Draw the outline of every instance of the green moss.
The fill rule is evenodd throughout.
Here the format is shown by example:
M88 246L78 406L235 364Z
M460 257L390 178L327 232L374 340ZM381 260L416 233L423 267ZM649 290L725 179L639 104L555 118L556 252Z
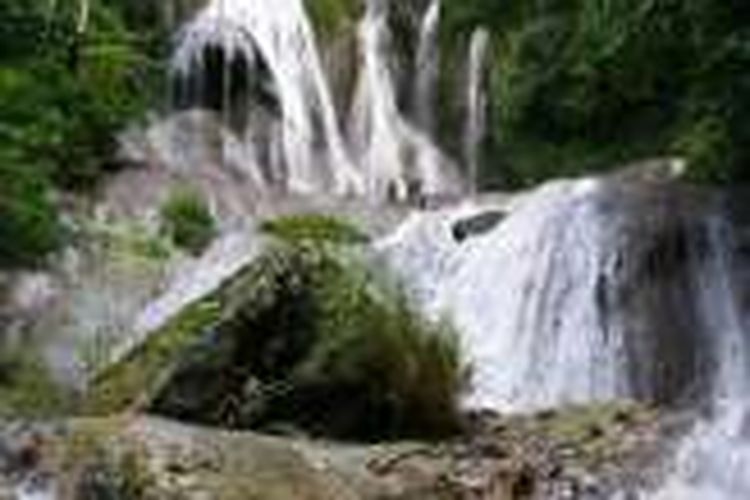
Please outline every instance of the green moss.
M46 418L63 415L75 406L75 398L69 389L63 387L55 382L48 371L44 362L39 356L27 350L15 350L3 351L0 355L0 418Z
M465 381L465 369L461 362L456 337L446 325L430 323L419 317L403 294L386 290L367 267L350 252L339 252L336 246L313 244L304 239L296 243L280 242L269 249L205 302L194 306L119 363L102 373L94 382L86 408L96 413L119 412L135 406L166 416L220 427L266 429L290 426L317 435L369 440L403 436L439 436L454 431L458 425L457 399Z
M266 233L289 243L312 242L324 242L338 244L363 244L369 241L368 235L346 220L336 217L324 215L313 215L308 214L281 217L263 222L260 229Z
M163 372L186 346L195 341L206 328L215 323L219 316L219 309L213 300L206 299L187 308L164 329L149 336L145 343L130 353L126 358L103 371L93 382L87 394L84 408L85 412L95 414L107 414L125 411L138 404L141 399L148 396L148 390L152 389Z

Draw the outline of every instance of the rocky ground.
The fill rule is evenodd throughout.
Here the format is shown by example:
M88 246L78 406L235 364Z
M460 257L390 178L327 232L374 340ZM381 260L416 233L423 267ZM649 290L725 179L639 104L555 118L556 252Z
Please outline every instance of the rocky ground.
M471 416L464 434L446 442L363 445L313 441L298 435L271 436L188 426L147 416L124 416L101 419L73 420L56 426L5 424L0 432L0 499L217 499L310 500L457 499L581 499L632 498L655 481L674 435L684 429L685 418L661 415L654 410L627 404L580 407L540 413L532 416L504 417L488 414Z

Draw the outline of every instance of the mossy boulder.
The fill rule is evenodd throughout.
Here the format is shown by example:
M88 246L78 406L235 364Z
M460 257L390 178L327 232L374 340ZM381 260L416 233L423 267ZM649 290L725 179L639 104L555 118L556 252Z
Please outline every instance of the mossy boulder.
M101 374L92 386L89 408L99 414L135 408L183 420L220 427L260 429L295 428L314 435L368 440L407 436L441 436L456 429L458 422L457 400L465 378L465 368L461 365L456 338L447 326L424 321L412 309L403 294L370 271L353 247L303 238L294 242L280 240L215 294L192 307L124 359Z

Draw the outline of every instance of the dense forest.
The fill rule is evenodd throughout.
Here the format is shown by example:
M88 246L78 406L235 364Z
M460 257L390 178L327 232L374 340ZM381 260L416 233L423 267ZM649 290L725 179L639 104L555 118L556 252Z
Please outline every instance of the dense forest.
M554 176L581 175L654 155L681 155L689 161L691 179L724 184L748 179L750 121L745 115L750 103L750 8L739 0L718 3L706 0L547 0L539 1L459 0L445 2L441 30L443 102L450 103L451 82L464 55L468 37L476 26L487 26L492 38L490 115L491 126L483 147L483 177L488 185L527 186ZM159 2L131 2L123 0L68 1L2 0L0 4L0 191L0 266L33 265L67 236L57 217L57 208L70 192L90 191L103 176L120 166L114 154L115 134L128 124L167 107L166 68L177 2L169 8ZM322 40L340 25L353 22L361 8L355 0L308 0L307 4ZM447 104L439 106L444 140L450 148L455 111Z
M750 79L746 76L750 61L749 8L744 1L715 2L704 0L547 0L531 2L515 1L474 0L447 3L445 9L444 38L447 51L477 24L487 24L492 30L494 44L493 77L493 147L488 154L506 161L518 182L537 181L550 176L591 171L649 155L671 153L686 157L691 165L691 175L700 181L731 182L747 179L749 123L744 113L750 103Z

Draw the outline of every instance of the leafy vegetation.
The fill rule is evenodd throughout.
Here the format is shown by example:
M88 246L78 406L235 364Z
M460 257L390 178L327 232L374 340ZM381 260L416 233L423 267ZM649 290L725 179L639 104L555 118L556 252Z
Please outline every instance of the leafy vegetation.
M689 161L691 175L696 179L715 182L746 180L750 123L741 111L750 101L750 33L747 29L750 11L745 3L734 1L717 3L706 0L556 0L540 2L476 0L446 2L442 38L448 55L446 66L454 65L466 54L455 49L466 44L470 31L481 24L489 28L493 34L492 87L492 128L486 153L493 163L485 171L486 180L500 176L506 185L530 184L555 175L577 175L650 156L680 154ZM450 120L451 112L446 110L444 120Z
M414 436L441 435L457 428L457 398L464 380L456 340L447 328L426 322L417 316L403 296L376 292L369 272L319 245L306 243L276 247L255 264L252 270L227 289L224 319L178 361L171 381L152 403L155 410L174 417L231 427L273 428L283 423L319 435L363 439L378 439L409 435Z
M14 164L4 162L0 151L0 269L18 266L34 266L42 262L45 256L55 249L62 236L62 230L57 222L55 209L50 197L50 192L48 184L43 177L38 177L32 172Z
M144 404L154 412L180 419L224 427L273 430L287 425L317 435L366 440L408 436L433 436L447 434L458 427L457 399L466 377L455 336L447 326L424 321L413 310L404 296L378 285L370 272L356 259L329 246L307 240L275 245L209 300L217 304L208 321L186 322L182 319L151 337L149 341L120 363L103 373L92 388L89 408L100 414Z
M96 414L105 414L125 411L141 402L148 394L148 389L176 356L192 343L196 342L205 329L216 323L220 315L220 309L212 299L206 299L186 308L159 332L153 335L126 358L102 370L92 381L91 387L87 394L83 408L85 412Z
M161 210L162 230L172 241L176 246L183 248L194 254L200 253L211 241L215 235L216 230L214 218L207 204L198 192L192 189L183 187L172 192Z
M0 418L43 418L63 414L73 406L74 402L73 395L54 381L47 369L43 360L36 354L27 349L9 349L5 347L0 354Z
M41 2L30 0L0 0L0 110L0 175L4 179L0 186L0 233L3 237L0 252L4 266L27 265L40 259L60 241L58 224L51 193L55 190L80 190L92 187L103 174L117 167L114 161L115 135L127 122L141 116L152 103L163 71L153 61L153 44L146 43L135 33L150 32L147 26L128 26L124 8L129 3L116 0L92 0L88 17L81 10L82 2ZM12 182L4 181L11 176L19 176Z
M314 242L326 242L338 244L361 244L369 242L369 237L357 227L342 219L337 217L322 215L308 214L286 216L264 221L261 226L262 231L277 238L291 243L307 241Z

